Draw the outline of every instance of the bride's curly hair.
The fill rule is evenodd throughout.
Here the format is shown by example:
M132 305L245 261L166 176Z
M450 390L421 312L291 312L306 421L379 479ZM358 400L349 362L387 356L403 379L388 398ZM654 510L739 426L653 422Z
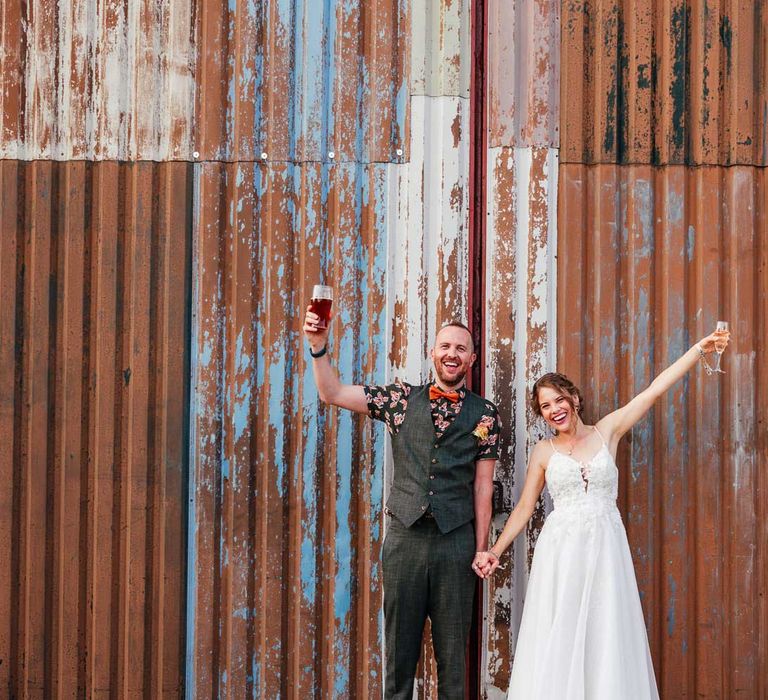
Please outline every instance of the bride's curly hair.
M531 399L531 406L535 413L540 416L542 415L538 395L539 389L543 387L547 387L555 390L561 393L566 400L578 414L582 414L585 407L585 402L581 390L569 379L565 375L555 372L550 372L539 378L533 385ZM578 408L574 400L574 399L578 399Z

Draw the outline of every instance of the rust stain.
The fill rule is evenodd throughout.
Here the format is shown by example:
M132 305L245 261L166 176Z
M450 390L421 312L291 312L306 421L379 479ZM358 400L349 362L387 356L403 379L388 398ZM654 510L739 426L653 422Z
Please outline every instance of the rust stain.
M457 113L451 125L451 131L453 138L453 144L454 148L458 148L461 142L462 138L462 121L461 114Z
M407 319L406 301L403 299L396 299L392 318L391 335L392 341L390 346L389 359L390 365L398 367L404 366L407 355L408 347L407 340L408 334L402 332Z

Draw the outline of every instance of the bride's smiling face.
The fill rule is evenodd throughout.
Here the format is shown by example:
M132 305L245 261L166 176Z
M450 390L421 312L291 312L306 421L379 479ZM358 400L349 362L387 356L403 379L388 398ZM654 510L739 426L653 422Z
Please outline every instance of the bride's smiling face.
M574 398L563 391L547 386L538 387L538 401L541 415L550 427L560 433L567 432L576 426L578 416L574 407Z

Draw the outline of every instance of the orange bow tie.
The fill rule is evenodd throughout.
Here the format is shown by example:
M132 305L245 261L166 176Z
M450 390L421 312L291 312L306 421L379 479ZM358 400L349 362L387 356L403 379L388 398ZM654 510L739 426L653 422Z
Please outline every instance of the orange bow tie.
M446 392L442 390L438 387L434 385L430 385L429 390L429 397L430 401L432 401L441 398L445 398L452 402L455 402L459 400L459 391L454 391Z

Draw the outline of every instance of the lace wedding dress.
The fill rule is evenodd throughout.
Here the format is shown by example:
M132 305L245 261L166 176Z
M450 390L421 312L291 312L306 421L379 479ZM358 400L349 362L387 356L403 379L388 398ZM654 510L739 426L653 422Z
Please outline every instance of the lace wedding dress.
M591 460L582 463L555 449L547 466L545 478L555 507L546 520L536 545L514 660L508 700L657 700L658 695L634 570L625 530L616 505L618 474L614 460L604 442Z

